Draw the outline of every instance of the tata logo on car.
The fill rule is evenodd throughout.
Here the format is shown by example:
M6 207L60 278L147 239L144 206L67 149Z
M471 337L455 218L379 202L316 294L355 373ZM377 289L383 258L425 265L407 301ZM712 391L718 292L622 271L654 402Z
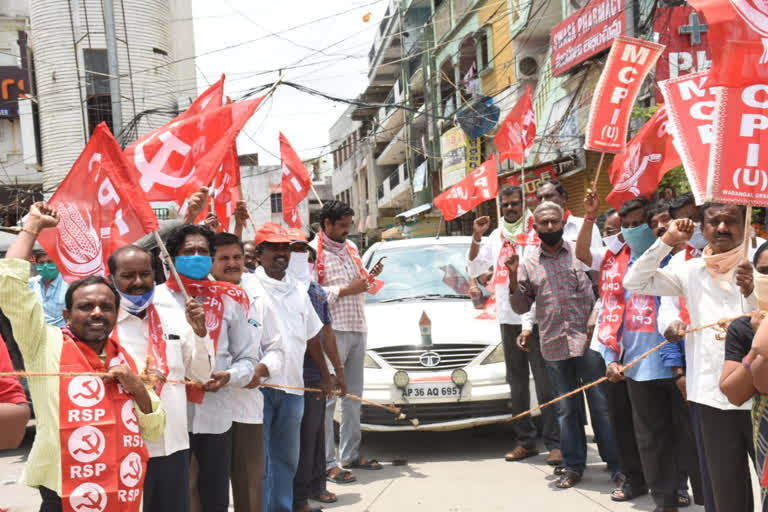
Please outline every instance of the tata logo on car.
M428 351L421 354L420 359L420 364L425 367L432 368L438 366L441 360L440 354L432 351Z

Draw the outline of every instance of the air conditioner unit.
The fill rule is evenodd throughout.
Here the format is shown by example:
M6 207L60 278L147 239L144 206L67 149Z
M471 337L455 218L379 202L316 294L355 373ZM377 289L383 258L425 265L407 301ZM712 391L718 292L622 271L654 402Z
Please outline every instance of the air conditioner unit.
M518 57L516 64L516 70L517 74L520 79L533 79L537 78L541 67L541 61L542 57L537 57L530 55Z

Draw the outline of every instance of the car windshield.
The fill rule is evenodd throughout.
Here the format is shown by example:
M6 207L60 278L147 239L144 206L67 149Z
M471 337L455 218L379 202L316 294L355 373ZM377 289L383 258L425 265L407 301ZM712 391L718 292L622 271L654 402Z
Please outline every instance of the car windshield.
M377 250L369 260L371 265L383 257L384 270L378 278L386 283L376 295L366 294L366 303L395 302L409 300L452 298L469 299L470 282L466 266L466 259L469 248L468 244L426 244L424 245Z

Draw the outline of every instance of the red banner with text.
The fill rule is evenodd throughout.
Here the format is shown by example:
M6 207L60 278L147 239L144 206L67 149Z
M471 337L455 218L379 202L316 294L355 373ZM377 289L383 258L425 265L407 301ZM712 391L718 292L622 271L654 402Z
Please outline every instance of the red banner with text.
M452 220L462 215L483 202L495 198L498 192L497 164L492 156L479 167L455 185L438 196L434 200L434 205L441 210L446 221Z
M625 150L630 114L643 81L663 50L665 46L638 39L620 36L615 39L593 96L586 133L585 149L611 153L619 153Z

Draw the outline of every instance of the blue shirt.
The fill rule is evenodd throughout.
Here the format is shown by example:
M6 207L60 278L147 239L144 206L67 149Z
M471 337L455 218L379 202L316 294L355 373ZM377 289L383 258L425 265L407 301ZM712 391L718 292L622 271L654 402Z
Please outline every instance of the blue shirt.
M607 364L620 361L628 363L633 361L665 339L657 332L656 317L658 311L656 297L636 294L624 289L625 300L624 317L617 336L624 353L620 355L608 346L600 344L600 352ZM660 379L672 378L672 372L664 363L658 350L623 373L626 377L636 381L646 381ZM631 258L628 269L633 265L635 259ZM600 313L601 318L605 307L603 303Z
M60 328L66 324L62 312L65 308L65 295L69 287L60 273L56 278L51 281L47 290L41 276L36 276L29 279L29 286L35 292L38 302L42 305L46 323Z
M308 292L311 302L317 314L324 326L332 324L332 318L326 295L322 287L317 282L311 282ZM320 371L307 351L304 361L304 374L303 376L305 383L316 382L321 379ZM322 345L323 342L322 329L318 335Z
M659 350L663 362L666 367L676 367L685 368L685 338L684 338L676 342L671 342L667 344ZM671 261L672 254L668 254L662 261L659 268L663 268ZM660 298L657 297L657 309L660 305Z

